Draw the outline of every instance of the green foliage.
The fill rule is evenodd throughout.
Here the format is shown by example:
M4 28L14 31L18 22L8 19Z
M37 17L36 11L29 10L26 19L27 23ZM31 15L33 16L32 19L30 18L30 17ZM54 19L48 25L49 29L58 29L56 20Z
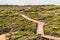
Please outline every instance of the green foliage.
M5 15L0 13L0 17L3 16Z
M19 40L24 40L22 39L27 40L31 40L35 38L36 38L36 36L33 32L25 31L18 31L13 33L9 36L11 36L10 39Z
M19 6L15 5L17 6L9 5L11 6L7 5L0 5L0 34L3 34L8 32L13 28L14 29L12 33L12 35L11 33L9 37L10 39L11 40L36 40L36 34L37 24L33 22L27 20L22 17L18 14L14 14L14 13L22 11L21 12L21 15L23 13L25 15L33 19L47 23L48 24L44 26L44 33L48 35L57 36L59 36L60 38L60 6L50 5L42 5L38 6L40 5L36 6ZM42 40L49 40L47 39L43 38ZM15 29L19 28L20 29L16 30ZM14 39L11 39L12 38Z

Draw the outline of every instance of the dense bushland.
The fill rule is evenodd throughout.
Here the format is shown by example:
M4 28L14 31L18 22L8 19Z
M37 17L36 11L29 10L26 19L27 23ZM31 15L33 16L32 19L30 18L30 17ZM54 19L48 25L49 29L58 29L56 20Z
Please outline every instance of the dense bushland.
M44 26L44 33L47 35L57 36L60 37L60 6L50 5L42 5L38 6L40 5L36 6L29 6L31 5L27 6L19 6L15 5L17 6L9 5L11 6L7 5L0 5L0 34L8 33L11 32L10 37L9 35L10 40L36 40L36 35L37 23L32 22L25 19L18 14L13 14L17 12L18 12L22 14L24 14L29 17L38 21L41 21L46 23L47 25ZM45 40L47 40L46 38ZM43 38L43 40L44 40L44 39Z

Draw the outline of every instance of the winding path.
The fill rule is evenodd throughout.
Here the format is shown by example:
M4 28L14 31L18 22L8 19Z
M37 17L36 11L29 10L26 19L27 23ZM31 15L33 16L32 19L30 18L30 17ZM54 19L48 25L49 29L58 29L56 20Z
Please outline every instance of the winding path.
M22 17L30 21L38 23L37 32L37 34L44 34L43 29L43 25L45 25L45 23L41 22L31 19L28 17L24 15L20 14Z
M44 37L47 38L56 40L60 40L60 38L47 35L44 34L43 26L46 24L43 22L37 21L30 18L25 15L21 14L18 15L20 15L24 18L30 21L32 21L38 23L37 30L37 35L40 34ZM4 35L0 35L0 40L3 39L1 40L6 40L6 36L5 38L6 34L2 34ZM14 13L17 14L19 13Z
M30 21L32 21L38 23L37 31L37 35L40 34L44 37L47 38L56 40L60 40L60 38L58 37L51 36L47 35L44 34L43 26L47 24L44 23L39 21L34 20L30 18L25 15L20 14L22 17Z

